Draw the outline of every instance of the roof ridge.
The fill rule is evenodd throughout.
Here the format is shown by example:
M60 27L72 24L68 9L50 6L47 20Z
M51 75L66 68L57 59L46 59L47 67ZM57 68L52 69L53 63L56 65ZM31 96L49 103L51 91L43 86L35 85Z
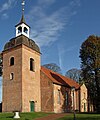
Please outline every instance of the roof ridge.
M60 74L49 69L44 67L45 66L41 66L41 70L42 69L46 70L42 72L44 73L50 78L51 79L49 75L51 73L57 75L53 77L54 76L51 76L53 80L54 79L55 81L62 83L60 84L64 84L64 82L71 87L74 86L76 87L74 88L78 89L80 86L77 82L72 79L69 78ZM45 73L46 71L48 72L49 70L49 73ZM59 78L57 78L58 75ZM62 78L63 81L61 81ZM58 80L59 81L57 81L57 80Z

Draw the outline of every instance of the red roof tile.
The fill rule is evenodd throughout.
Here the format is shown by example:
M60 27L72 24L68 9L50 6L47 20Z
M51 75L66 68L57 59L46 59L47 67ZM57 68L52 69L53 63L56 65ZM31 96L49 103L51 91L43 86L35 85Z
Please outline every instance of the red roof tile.
M80 86L77 82L69 78L64 76L52 71L53 70L50 70L42 66L41 69L41 70L48 78L52 80L52 82L57 84L71 87L75 87L75 89L78 89Z

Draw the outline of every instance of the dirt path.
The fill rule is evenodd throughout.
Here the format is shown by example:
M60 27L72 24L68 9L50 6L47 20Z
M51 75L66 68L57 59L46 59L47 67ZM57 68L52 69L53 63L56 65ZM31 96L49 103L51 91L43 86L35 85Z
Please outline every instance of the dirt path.
M51 114L45 117L41 118L37 118L34 120L56 120L57 119L65 116L69 114L65 113L60 113L58 114Z

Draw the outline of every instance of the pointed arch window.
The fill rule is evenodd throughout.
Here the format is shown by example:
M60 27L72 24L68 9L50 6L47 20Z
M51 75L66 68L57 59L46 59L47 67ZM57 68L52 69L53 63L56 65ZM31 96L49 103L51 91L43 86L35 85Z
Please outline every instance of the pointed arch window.
M61 102L60 90L58 90L58 104L62 103Z
M66 105L68 105L68 91L66 91L66 100L65 98L66 102Z
M18 33L21 33L22 32L22 28L21 25L18 29Z
M35 64L34 63L34 59L32 58L30 58L30 71L34 71L35 69L34 68Z
M10 66L14 65L14 57L11 57L10 60Z
M24 28L24 31L27 35L28 31L28 30L25 26Z

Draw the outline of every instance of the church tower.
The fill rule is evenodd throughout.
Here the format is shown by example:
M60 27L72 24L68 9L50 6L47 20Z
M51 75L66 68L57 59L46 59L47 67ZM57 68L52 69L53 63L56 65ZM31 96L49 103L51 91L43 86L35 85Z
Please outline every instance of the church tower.
M34 41L29 38L30 28L26 23L24 17L24 4L25 6L24 0L22 0L22 17L20 23L15 26L16 28L16 37L11 39L10 41L5 44L4 49L2 53L3 53L3 100L2 111L4 112L8 112L17 111L24 112L37 111L35 112L41 111L41 103L40 84L40 54L40 50L38 46Z

